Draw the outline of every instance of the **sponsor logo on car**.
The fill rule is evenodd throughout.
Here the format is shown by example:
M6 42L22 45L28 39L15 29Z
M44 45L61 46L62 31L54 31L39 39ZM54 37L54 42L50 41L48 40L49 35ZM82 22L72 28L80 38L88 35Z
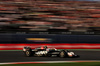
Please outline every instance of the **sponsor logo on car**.
M47 54L47 51L39 51L34 54Z

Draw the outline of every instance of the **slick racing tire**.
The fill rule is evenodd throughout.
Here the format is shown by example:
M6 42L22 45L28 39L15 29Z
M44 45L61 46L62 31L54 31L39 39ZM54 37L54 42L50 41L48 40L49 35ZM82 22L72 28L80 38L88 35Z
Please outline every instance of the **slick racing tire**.
M38 57L44 56L41 54L37 54Z
M67 53L63 50L64 51L60 51L59 56L59 57L63 58L67 56Z
M25 56L28 57L32 56L32 52L30 50L26 50L28 51L25 51Z

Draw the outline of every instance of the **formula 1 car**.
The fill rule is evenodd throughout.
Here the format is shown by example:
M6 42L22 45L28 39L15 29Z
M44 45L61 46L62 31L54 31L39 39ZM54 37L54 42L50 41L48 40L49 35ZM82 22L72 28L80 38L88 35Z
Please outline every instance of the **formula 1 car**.
M71 52L67 50L58 50L54 48L42 49L42 50L38 48L34 49L32 49L29 47L25 47L24 46L23 51L25 55L25 56L30 57L31 56L35 56L42 57L40 56L50 57L55 56L63 58L66 57L78 57L80 56L73 53L75 52Z

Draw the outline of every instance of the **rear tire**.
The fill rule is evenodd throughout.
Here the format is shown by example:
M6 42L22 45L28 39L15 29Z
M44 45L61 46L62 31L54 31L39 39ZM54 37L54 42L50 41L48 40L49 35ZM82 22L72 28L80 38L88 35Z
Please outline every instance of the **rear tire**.
M25 56L28 57L32 56L32 52L30 50L26 50L28 51L25 51Z

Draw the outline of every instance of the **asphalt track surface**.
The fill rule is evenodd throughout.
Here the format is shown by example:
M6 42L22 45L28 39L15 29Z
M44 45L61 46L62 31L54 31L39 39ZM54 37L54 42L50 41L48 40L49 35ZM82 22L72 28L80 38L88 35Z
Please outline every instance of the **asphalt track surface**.
M100 61L100 51L86 51L80 50L82 51L77 50L75 51L73 51L77 54L81 56L78 58L66 58L52 57L25 57L23 52L21 51L0 51L0 63L7 62L21 62L34 61L74 61L87 60L96 60Z

